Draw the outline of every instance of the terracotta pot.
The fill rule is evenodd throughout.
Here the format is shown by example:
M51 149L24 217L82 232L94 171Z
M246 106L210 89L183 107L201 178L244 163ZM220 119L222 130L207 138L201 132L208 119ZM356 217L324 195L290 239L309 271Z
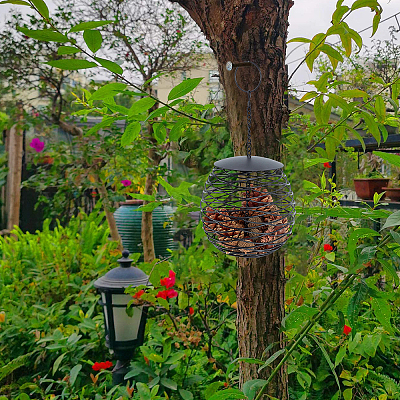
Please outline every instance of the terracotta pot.
M385 197L388 198L393 201L398 202L400 201L400 188L395 188L383 187L382 189L386 192Z
M372 200L374 193L381 193L384 191L383 187L388 185L390 179L382 178L372 179L366 178L361 179L354 179L355 190L358 197L365 200Z

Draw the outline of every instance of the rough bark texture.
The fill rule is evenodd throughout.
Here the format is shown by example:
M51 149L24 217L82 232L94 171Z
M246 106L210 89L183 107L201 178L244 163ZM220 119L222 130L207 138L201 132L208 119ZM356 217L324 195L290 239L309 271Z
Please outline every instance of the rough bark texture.
M9 130L8 147L8 165L7 188L7 200L6 202L8 210L7 215L7 228L10 232L15 226L19 226L20 210L21 187L22 169L23 145L23 136L22 123L23 113L22 108L20 105L19 110L18 122Z
M107 221L109 226L111 239L114 241L118 242L118 249L122 251L123 250L122 241L118 231L114 215L111 209L111 205L106 188L99 177L94 174L94 177L97 183L97 188L99 192L100 198L103 204L104 209Z
M148 159L149 159L150 167L149 171L146 177L144 192L145 195L153 195L155 187L157 174L157 169L162 159L160 155L161 149L157 148L157 142L154 138L152 125L148 125L148 129L147 133L148 139L152 144L152 146L149 150ZM152 262L156 257L154 245L152 212L142 212L141 236L143 247L144 262ZM145 200L144 205L149 204ZM150 113L157 105L155 107L149 110Z
M285 56L289 9L292 3L288 0L173 0L183 6L200 27L208 39L218 61L221 80L225 90L228 121L234 147L235 155L246 155L245 145L247 136L246 122L247 102L247 95L236 87L234 79L234 72L225 70L226 61L252 61L260 67L262 74L262 81L259 89L252 93L252 133L253 149L252 154L276 159L280 159L280 142L282 126L286 123L288 113L283 100L284 92L287 86L287 76L285 66ZM279 252L264 258L255 260L238 259L239 275L237 290L238 316L237 325L240 357L250 357L261 358L263 352L268 345L276 341L282 344L282 336L279 332L280 322L284 314L284 268L283 257ZM237 69L237 80L242 88L251 90L258 84L259 76L256 67L245 67ZM288 399L286 370L282 369L269 388L269 395L284 400ZM256 378L265 378L268 374L268 369L257 375L257 365L243 363L240 370L241 382ZM277 351L277 346L271 352Z

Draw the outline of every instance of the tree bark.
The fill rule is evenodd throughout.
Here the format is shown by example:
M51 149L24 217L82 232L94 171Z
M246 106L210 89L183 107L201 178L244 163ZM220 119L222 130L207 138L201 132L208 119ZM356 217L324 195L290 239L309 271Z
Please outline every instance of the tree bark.
M111 239L114 241L118 242L118 249L122 251L123 249L122 241L118 231L114 215L111 210L111 206L106 187L105 187L103 183L97 174L93 174L94 177L97 184L97 188L99 192L100 198L103 204L104 209L107 221L109 226Z
M247 134L246 120L247 108L247 95L237 88L234 78L234 71L227 71L225 65L227 61L252 61L260 67L262 75L260 87L251 94L252 116L252 154L280 160L280 143L282 126L287 122L288 114L283 98L287 85L287 75L285 65L286 42L289 10L292 4L290 0L172 0L183 6L205 34L218 61L220 77L225 90L227 114L235 155L245 155ZM284 315L284 265L282 253L276 253L260 259L238 259L239 272L237 290L238 317L237 324L240 357L262 358L263 352L268 345L278 341L279 346L272 349L267 357L283 346L283 338L280 332L280 322ZM237 81L243 89L250 90L258 86L259 74L256 67L237 68ZM281 400L288 400L286 371L284 367L269 386L268 394ZM259 375L255 364L242 363L240 367L240 384L250 379L268 377L269 369L264 369Z
M7 194L6 204L8 211L7 229L11 231L15 226L19 227L20 211L21 188L22 170L23 144L23 131L22 127L23 113L22 106L18 105L18 122L9 130L8 147L9 145L8 158Z

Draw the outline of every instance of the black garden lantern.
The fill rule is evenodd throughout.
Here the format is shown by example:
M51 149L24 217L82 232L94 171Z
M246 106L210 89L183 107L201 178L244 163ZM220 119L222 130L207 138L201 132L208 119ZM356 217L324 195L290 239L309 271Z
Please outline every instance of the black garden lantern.
M247 155L228 158L215 162L214 167L205 185L202 198L201 215L205 232L209 240L221 251L227 254L239 257L256 258L265 256L279 249L287 240L291 234L295 216L295 206L291 189L284 173L282 163L266 158L251 155L251 93L257 89L261 82L261 72L258 66L251 62L233 64L228 61L226 69L231 70L235 67L253 65L259 70L260 80L256 88L248 91L241 88L237 82L235 69L235 82L239 89L247 93L248 97L247 120L248 131L247 148Z
M145 328L147 316L147 307L140 305L132 305L127 309L128 303L132 300L132 296L124 292L127 287L136 287L142 285L148 285L148 277L144 272L137 268L131 266L133 260L129 259L129 251L123 250L122 257L118 261L120 266L111 270L106 274L95 281L94 284L101 296L99 303L103 309L105 325L105 333L106 345L110 350L117 362L113 372L113 384L123 383L129 362L133 355L134 349L143 344Z

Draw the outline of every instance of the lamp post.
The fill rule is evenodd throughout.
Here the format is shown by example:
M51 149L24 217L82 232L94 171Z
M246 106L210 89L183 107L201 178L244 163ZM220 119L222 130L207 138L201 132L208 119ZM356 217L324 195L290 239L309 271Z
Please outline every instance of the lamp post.
M127 287L136 287L142 285L148 285L148 277L144 272L137 268L131 266L133 260L129 259L129 251L123 250L122 257L118 261L120 266L113 269L95 281L94 286L98 291L101 297L99 303L102 307L104 316L106 345L117 361L113 371L113 385L124 383L124 377L128 370L129 362L133 355L134 349L143 344L145 327L147 316L147 307L142 305L133 305L127 308L128 303L132 300L132 296L124 293Z

